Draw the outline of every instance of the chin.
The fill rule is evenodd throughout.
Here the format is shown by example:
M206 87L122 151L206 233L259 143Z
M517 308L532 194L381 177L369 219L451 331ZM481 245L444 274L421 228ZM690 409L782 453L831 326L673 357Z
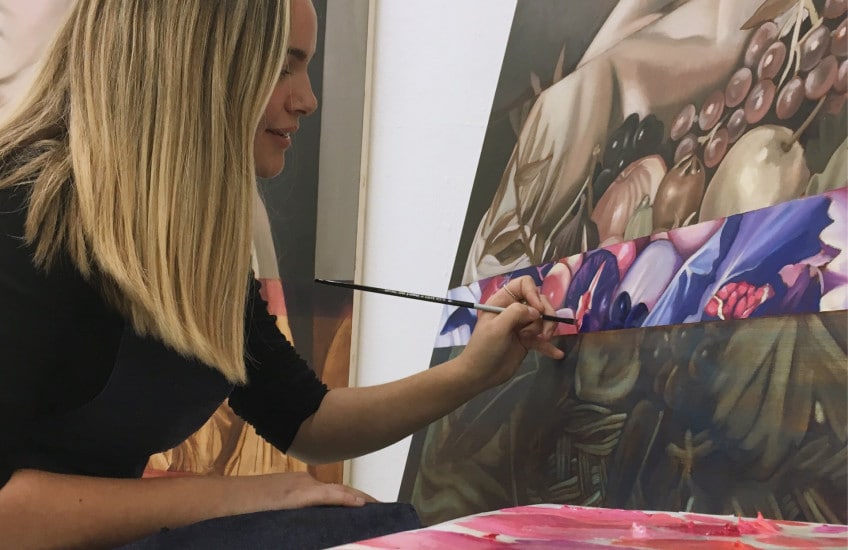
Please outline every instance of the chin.
M275 177L281 173L285 165L284 159L283 162L273 162L257 163L256 168L256 175L261 178L268 179Z

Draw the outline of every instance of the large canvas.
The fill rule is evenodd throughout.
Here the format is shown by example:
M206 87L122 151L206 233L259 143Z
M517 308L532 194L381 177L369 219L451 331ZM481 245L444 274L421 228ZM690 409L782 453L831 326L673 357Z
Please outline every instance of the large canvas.
M830 1L728 0L569 2L519 0L449 290L456 297L483 299L511 277L530 274L561 315L577 319L575 327L562 326L557 342L567 353L559 363L531 353L514 380L475 399L414 437L399 497L416 505L426 524L507 506L549 502L656 510L679 510L840 523L848 521L846 490L848 395L845 196L848 183L846 3ZM431 363L435 365L459 353L475 323L475 312L445 309Z
M524 504L556 503L654 510L679 510L836 523L846 523L846 465L848 369L846 313L832 312L601 332L559 337L567 356L559 363L531 353L513 381L483 394L414 437L399 497L414 503L426 525L492 509ZM460 352L460 347L436 349L434 365Z

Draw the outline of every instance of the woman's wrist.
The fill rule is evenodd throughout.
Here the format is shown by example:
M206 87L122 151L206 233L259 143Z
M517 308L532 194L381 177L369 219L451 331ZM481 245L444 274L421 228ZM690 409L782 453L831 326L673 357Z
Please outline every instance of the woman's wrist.
M464 402L496 385L488 374L487 370L483 366L479 364L479 360L475 358L473 353L464 350L461 354L450 361L450 367L451 375L454 379L450 385L464 392L460 399Z

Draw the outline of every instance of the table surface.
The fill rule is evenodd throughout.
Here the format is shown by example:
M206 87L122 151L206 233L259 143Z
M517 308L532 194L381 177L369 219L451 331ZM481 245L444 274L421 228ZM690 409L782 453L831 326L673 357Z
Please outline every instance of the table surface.
M423 529L390 535L339 547L348 550L386 549L423 550L437 549L472 550L495 549L508 547L536 549L570 548L583 549L635 548L678 549L736 549L848 548L848 526L806 523L755 518L743 518L679 512L657 512L595 508L561 505L535 505L510 508L460 518Z

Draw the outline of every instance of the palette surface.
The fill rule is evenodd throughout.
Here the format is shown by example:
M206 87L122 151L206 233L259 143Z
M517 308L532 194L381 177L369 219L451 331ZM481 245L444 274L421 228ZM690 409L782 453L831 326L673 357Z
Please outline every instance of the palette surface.
M459 550L482 550L506 548L550 549L563 548L592 550L601 549L741 549L848 548L848 526L723 516L678 512L654 512L555 505L533 505L516 507L463 517L427 528L390 535L339 547L349 550L384 549L433 550L449 548Z

